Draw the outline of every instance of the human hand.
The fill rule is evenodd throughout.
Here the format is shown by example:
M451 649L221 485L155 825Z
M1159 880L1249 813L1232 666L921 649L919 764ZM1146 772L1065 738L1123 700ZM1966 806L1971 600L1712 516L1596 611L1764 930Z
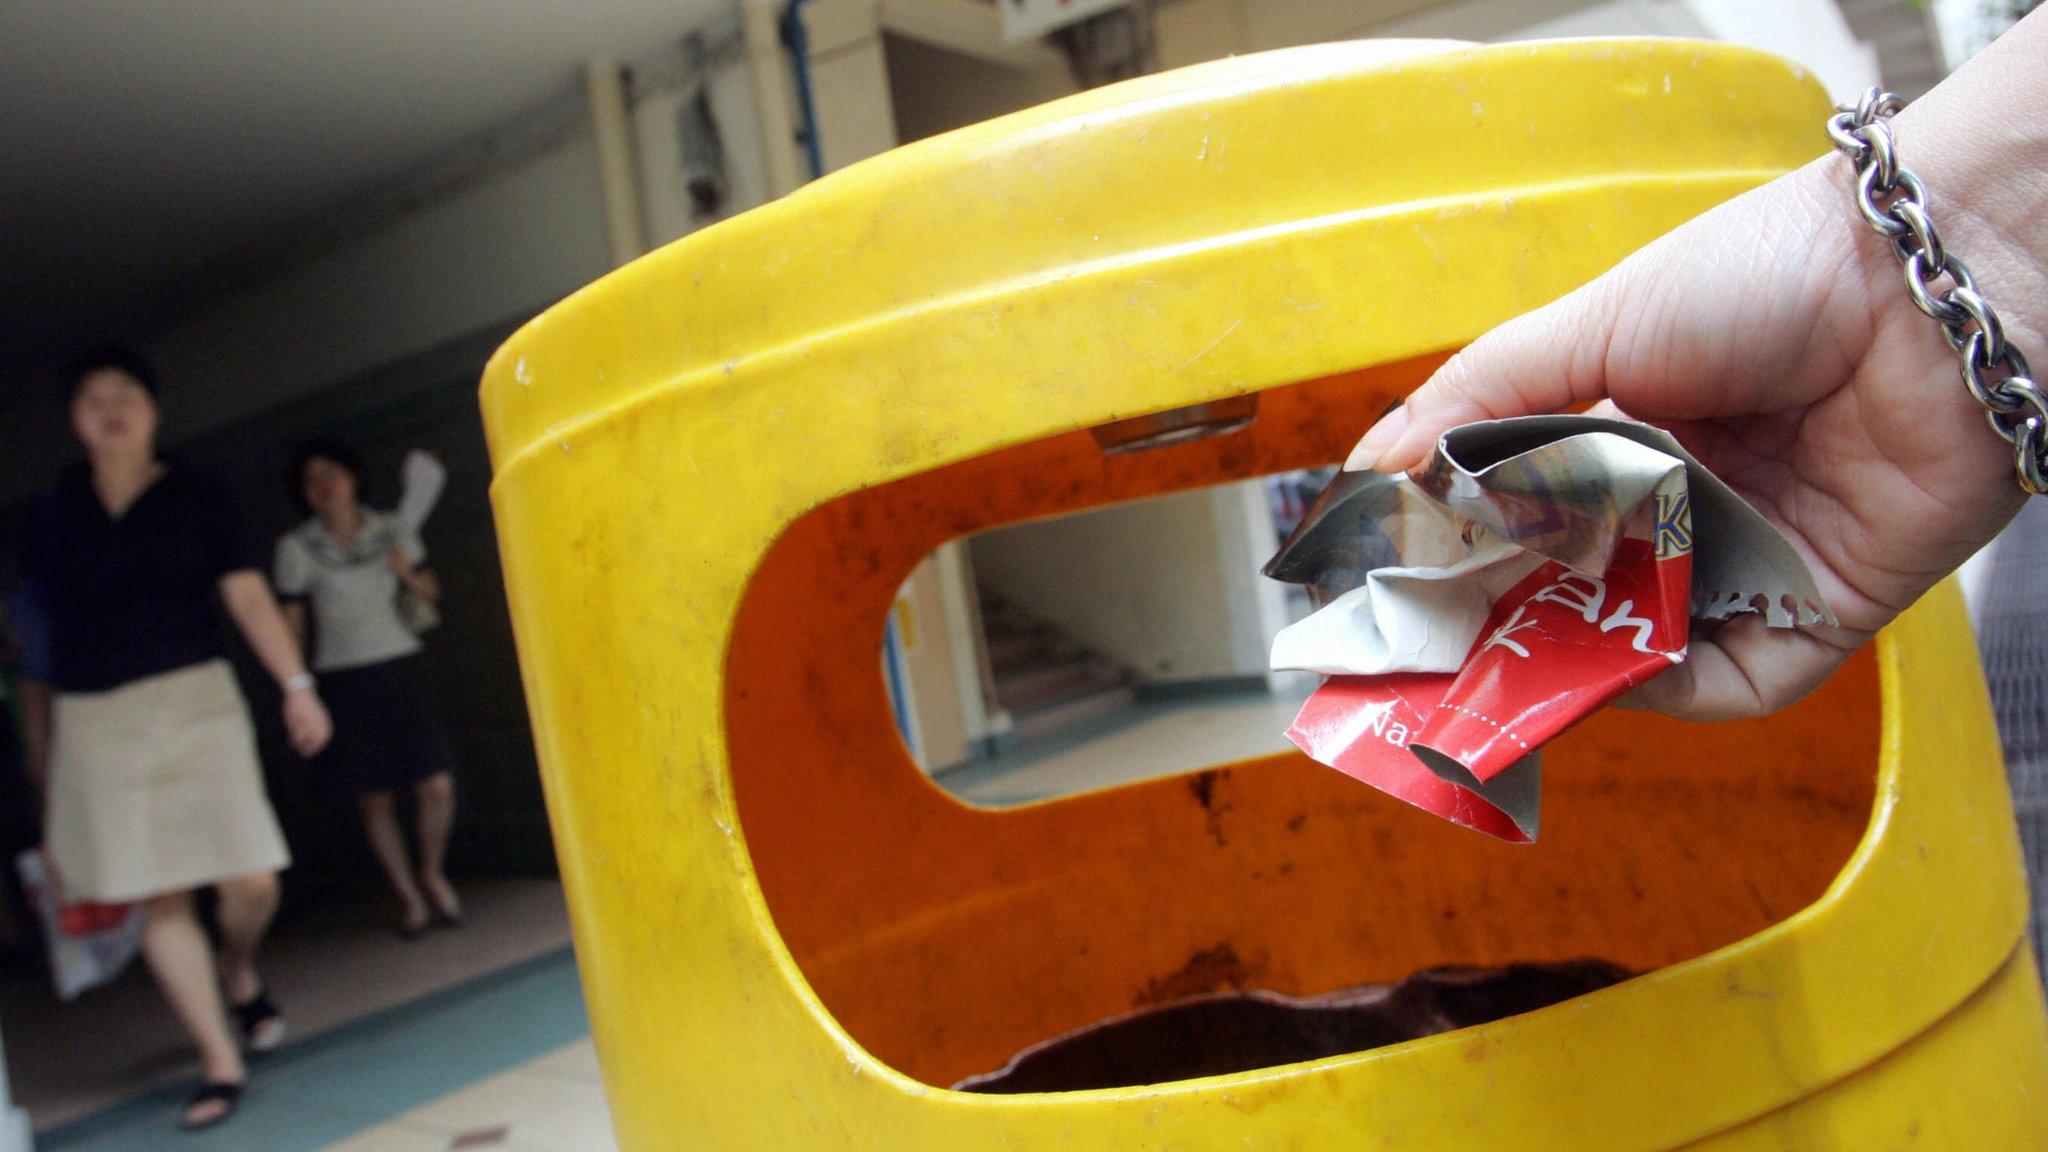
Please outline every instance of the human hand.
M1714 625L1696 621L1688 661L1637 689L1628 702L1698 720L1757 715L1785 707L1816 687L1856 648L1992 537L2021 505L2009 448L1988 428L1935 324L1912 307L1889 247L1854 211L1849 164L1832 155L1686 223L1577 292L1485 335L1456 356L1360 443L1347 467L1397 471L1422 465L1440 433L1459 423L1587 406L1663 425L1776 525L1804 555L1842 626L1771 629L1756 615ZM1897 119L1902 161L1924 176L1949 248L1969 262L1983 292L1998 303L2012 342L2041 349L2048 271L2035 221L2048 201L2048 137L2016 103L2048 93L2048 22L2037 16Z
M332 721L323 703L311 686L286 691L283 703L283 718L291 744L300 756L311 758L327 745L332 735Z

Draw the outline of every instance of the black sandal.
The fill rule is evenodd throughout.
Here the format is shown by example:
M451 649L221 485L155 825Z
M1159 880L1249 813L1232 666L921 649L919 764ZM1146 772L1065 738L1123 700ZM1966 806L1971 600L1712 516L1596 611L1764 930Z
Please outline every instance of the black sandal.
M187 1101L181 1114L180 1127L187 1131L199 1131L217 1126L233 1116L245 1089L245 1082L213 1082L205 1085ZM188 1118L194 1110L204 1105L217 1102L224 1106L219 1112L203 1120L193 1121Z
M255 1054L269 1053L281 1046L285 1038L285 1023L281 1012L266 991L259 990L255 997L246 1002L232 1005L231 1009L239 1024L246 1049Z

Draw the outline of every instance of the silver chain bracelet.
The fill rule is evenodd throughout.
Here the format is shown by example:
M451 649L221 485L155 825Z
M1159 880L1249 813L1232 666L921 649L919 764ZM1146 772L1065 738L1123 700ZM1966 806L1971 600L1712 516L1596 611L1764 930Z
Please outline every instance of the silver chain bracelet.
M1890 118L1905 104L1897 95L1872 87L1853 106L1841 105L1826 126L1835 149L1850 159L1857 169L1856 196L1858 211L1871 226L1892 241L1894 254L1903 266L1907 290L1918 309L1939 323L1950 346L1960 355L1962 380L1985 411L1992 428L2013 447L2019 483L2030 495L2048 493L2048 396L2032 377L2025 356L2006 339L1997 313L1978 291L1968 267L1945 248L1927 209L1927 191L1918 177L1897 161ZM1937 294L1932 284L1946 275L1954 284Z

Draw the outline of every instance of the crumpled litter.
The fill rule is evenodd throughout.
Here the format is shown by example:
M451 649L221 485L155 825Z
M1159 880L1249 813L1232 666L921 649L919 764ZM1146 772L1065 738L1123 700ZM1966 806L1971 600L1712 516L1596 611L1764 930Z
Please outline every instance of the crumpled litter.
M1532 842L1539 828L1541 746L1615 697L1685 659L1692 618L1715 620L1756 611L1773 627L1835 622L1802 559L1780 533L1663 431L1642 423L1585 416L1545 416L1474 423L1447 432L1421 477L1340 473L1264 571L1270 577L1306 586L1319 609L1275 637L1271 661L1276 670L1309 670L1327 676L1287 733L1312 758L1447 819L1509 841Z

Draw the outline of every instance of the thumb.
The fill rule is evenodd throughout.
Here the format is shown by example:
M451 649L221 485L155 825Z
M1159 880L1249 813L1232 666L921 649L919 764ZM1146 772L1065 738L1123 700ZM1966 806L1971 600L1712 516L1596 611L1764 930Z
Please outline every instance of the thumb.
M1632 275L1628 263L1552 303L1495 328L1452 357L1401 405L1381 418L1353 450L1344 469L1400 472L1421 464L1440 435L1451 428L1471 421L1556 412L1606 398L1605 362L1615 334L1616 303L1626 292L1626 278Z

